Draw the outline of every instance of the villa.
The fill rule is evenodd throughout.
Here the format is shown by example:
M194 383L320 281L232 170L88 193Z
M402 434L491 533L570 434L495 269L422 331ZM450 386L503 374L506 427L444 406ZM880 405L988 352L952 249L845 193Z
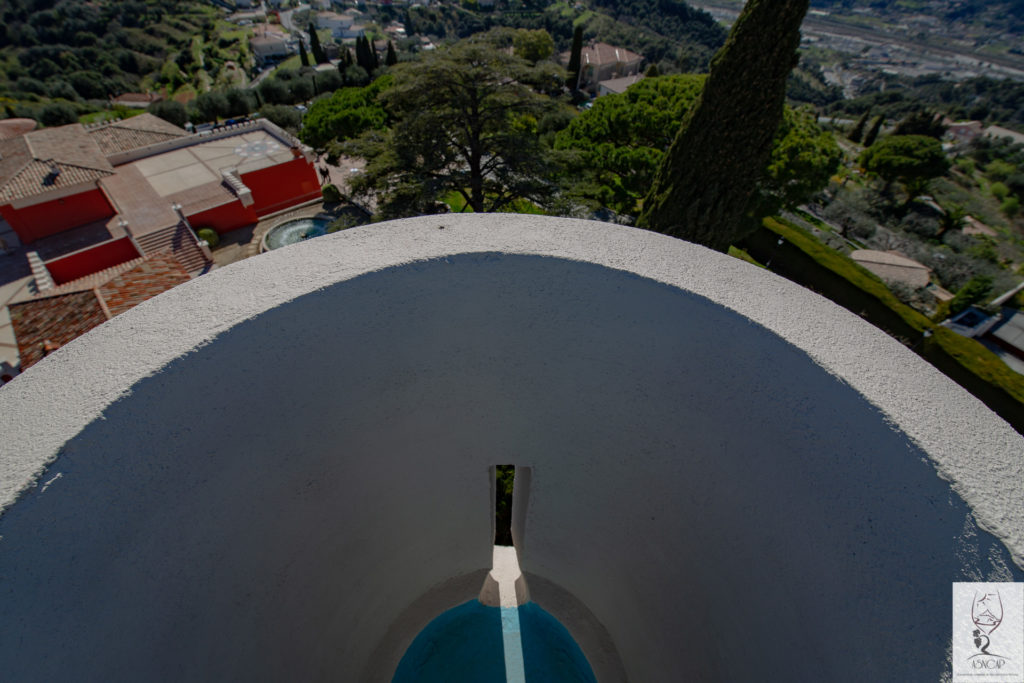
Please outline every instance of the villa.
M257 222L262 216L320 197L320 184L314 167L312 151L275 125L263 119L193 135L149 113L129 119L87 127L80 124L34 130L0 141L0 214L23 244L33 246L28 258L41 291L168 249L187 271L197 273L209 267L210 257L193 232L204 227L223 233Z
M621 85L621 79L639 75L643 57L629 50L604 43L598 42L582 48L578 88L582 90L587 90L597 93L601 82L612 82L613 91L618 92L617 86ZM566 53L562 55L562 63L567 63L570 56Z

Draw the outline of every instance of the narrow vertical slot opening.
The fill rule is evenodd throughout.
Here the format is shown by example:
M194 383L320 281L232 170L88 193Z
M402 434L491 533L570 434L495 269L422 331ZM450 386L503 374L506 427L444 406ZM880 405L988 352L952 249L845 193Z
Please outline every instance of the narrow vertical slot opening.
M515 476L515 465L496 465L495 470L495 531L494 544L498 546L513 546L512 526L513 491Z

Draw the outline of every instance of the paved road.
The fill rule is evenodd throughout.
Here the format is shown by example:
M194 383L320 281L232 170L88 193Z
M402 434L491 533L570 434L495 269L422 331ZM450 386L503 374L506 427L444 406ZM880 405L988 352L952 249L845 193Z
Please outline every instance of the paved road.
M286 30L290 31L299 30L293 24L291 20L292 14L294 11L310 9L308 4L300 4L295 8L281 11L280 14L281 24Z

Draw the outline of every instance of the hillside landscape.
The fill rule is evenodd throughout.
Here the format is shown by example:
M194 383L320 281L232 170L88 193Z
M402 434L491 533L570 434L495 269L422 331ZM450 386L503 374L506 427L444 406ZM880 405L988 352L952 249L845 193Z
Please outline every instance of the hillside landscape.
M0 12L6 40L0 52L0 99L3 118L33 118L42 127L130 117L143 111L203 133L252 118L266 118L309 146L319 164L325 201L351 207L328 231L376 220L435 213L505 211L594 218L630 225L642 222L674 141L701 103L711 57L726 44L727 26L743 3L721 0L695 7L679 0L438 2L410 5L334 2L227 5L203 2L12 0ZM1024 306L1024 212L1024 74L1013 76L1021 22L999 20L1014 13L1020 2L820 2L803 21L798 64L785 82L786 107L767 131L770 144L753 192L746 181L731 191L747 196L749 237L714 245L763 266L773 264L783 243L804 245L808 262L785 273L808 287L827 289L815 268L825 268L886 310L875 322L912 346L925 331L921 352L941 350L1017 404L1024 400L1023 362L999 347L952 335L938 323L969 310L1003 317ZM907 260L924 281L892 279L862 266L879 253ZM748 129L720 114L703 126ZM199 226L214 242L221 240L213 226ZM1012 65L984 63L984 53Z

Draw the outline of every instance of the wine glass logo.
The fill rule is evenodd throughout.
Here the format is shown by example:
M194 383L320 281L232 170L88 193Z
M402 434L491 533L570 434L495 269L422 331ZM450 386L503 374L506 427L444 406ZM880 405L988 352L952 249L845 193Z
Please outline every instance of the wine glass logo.
M990 654L987 649L990 645L989 635L1000 626L1003 619L1003 610L1000 595L996 590L991 592L976 592L972 606L972 620L977 628L973 633L975 646L984 654Z

